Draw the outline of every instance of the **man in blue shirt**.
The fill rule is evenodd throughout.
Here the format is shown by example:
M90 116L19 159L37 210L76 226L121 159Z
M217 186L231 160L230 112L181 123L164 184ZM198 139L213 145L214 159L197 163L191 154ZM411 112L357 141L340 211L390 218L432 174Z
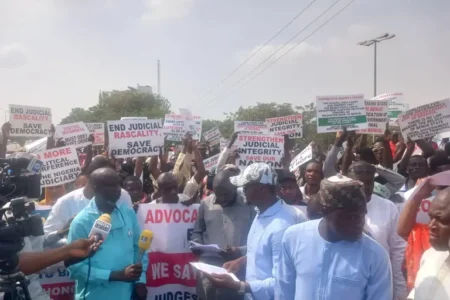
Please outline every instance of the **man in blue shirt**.
M286 230L282 243L282 250L280 266L278 270L276 286L276 299L285 300L309 299L322 300L341 299L364 300L393 300L393 287L390 261L386 250L373 239L363 233L367 210L365 196L362 182L339 175L328 178L322 181L318 196L324 218L293 226Z
M76 282L76 294L75 299L130 299L133 291L139 299L146 299L146 272L148 261L147 255L143 256L142 264L136 262L139 255L138 241L141 231L134 211L126 205L116 205L121 193L120 178L114 170L107 168L102 168L93 172L89 179L94 191L94 197L87 206L76 216L71 224L68 238L70 242L82 238L87 238L95 221L103 214L109 214L111 218L111 230L98 251L91 258L70 267L71 276Z
M224 275L214 274L209 277L210 281L217 286L233 289L242 294L247 294L247 299L264 300L270 300L274 299L274 295L275 279L280 261L281 242L284 232L289 226L306 221L306 217L300 212L277 197L277 174L274 169L264 163L256 163L247 167L239 176L235 176L230 178L231 183L239 187L242 187L248 204L256 207L257 215L253 221L247 238L246 255L246 282L241 282L235 281L228 275Z

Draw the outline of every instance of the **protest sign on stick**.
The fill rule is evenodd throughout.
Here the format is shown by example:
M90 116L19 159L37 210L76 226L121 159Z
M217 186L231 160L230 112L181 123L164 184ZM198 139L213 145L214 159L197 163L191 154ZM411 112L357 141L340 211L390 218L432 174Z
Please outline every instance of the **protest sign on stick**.
M147 271L147 282L148 294L147 299L155 300L170 299L176 299L180 296L184 299L197 299L196 290L196 272L189 263L199 260L190 251L190 241L195 222L198 217L199 204L194 204L188 207L178 204L140 204L137 214L138 220L141 230L150 230L155 233L148 256L149 260Z
M216 154L216 155L210 157L204 160L203 161L205 168L206 171L211 171L212 168L217 165L220 154Z
M403 136L405 140L409 137L410 139L414 141L434 136L440 133L445 132L450 130L450 99L445 99L420 106L407 111L398 116L398 122Z
M254 135L257 134L269 134L269 127L267 122L263 121L234 121L234 132L241 132Z
M238 148L239 158L236 159L236 165L241 169L243 169L249 165L254 163L261 162L265 163L276 169L282 169L283 167L281 160L284 154L284 137L280 136L259 135L242 133L238 135L238 137L235 143Z
M81 171L79 160L77 155L76 148L72 146L67 146L63 147L57 148L47 150L36 154L39 160L43 161L43 165L41 169L41 187L48 187L60 185L75 181L77 176Z
M293 172L306 163L311 160L312 160L313 153L311 144L309 144L305 149L296 156L295 157L291 162L289 168L290 171Z
M162 124L160 119L154 120L130 120L108 121L107 124L109 143L108 149L111 155L117 158L124 158L142 156L146 156L159 155L160 151L164 145L164 136L162 132Z
M365 100L365 104L368 124L368 128L360 130L356 133L365 134L377 134L382 135L386 130L386 125L389 121L388 114L388 101L383 100Z
M318 96L316 100L317 122L317 133L336 132L342 130L343 126L347 127L347 130L352 131L356 130L367 129L367 120L364 97L361 93L358 95L332 96Z
M56 129L56 135L55 133L56 138L63 138L65 142L66 146L84 147L91 144L88 139L90 134L86 126L83 122L76 122L78 123L65 124L56 126L55 131Z
M205 139L209 144L212 147L219 144L222 138L222 136L218 128L216 127L213 128L203 133L203 135Z
M49 136L52 124L52 116L50 108L37 107L18 105L14 105L10 104L9 107L10 118L9 121L11 125L11 129L10 136L33 137L44 137Z
M105 132L104 123L87 123L85 124L91 134L93 134L94 138L94 146L101 146L105 144Z
M294 115L286 116L282 117L272 118L265 119L269 126L269 133L271 134L283 136L288 134L290 139L297 138L301 138L303 131L303 121L302 114L298 114Z
M165 117L164 121L164 125L163 127L167 136L167 140L170 141L182 141L183 138L185 133L185 120L184 116L175 114L166 114Z
M379 100L388 101L388 113L389 121L392 125L397 123L398 115L399 115L403 112L407 111L409 108L409 104L408 104L404 101L403 94L400 92L397 92L393 93L387 93L379 95L371 99L374 100Z
M121 120L146 120L149 118L145 117L121 117Z

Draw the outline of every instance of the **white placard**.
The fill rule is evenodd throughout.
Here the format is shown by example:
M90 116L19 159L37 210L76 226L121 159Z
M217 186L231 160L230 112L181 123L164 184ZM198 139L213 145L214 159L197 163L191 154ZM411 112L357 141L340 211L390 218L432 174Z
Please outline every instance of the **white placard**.
M117 158L139 157L146 156L159 155L164 145L164 136L162 132L162 123L160 119L155 120L131 120L109 121L107 123L109 142L108 150L111 155Z
M90 133L94 135L94 146L101 146L105 144L105 132L104 123L85 123L85 124L88 129Z
M249 134L258 134L265 135L269 134L269 126L267 122L263 121L234 121L234 132L241 132Z
M203 135L205 139L209 144L212 147L219 144L222 138L222 136L219 129L216 127L215 127L203 133Z
M259 135L243 133L238 135L237 139L235 143L238 148L239 156L236 160L236 164L241 170L250 165L258 162L262 162L267 164L275 169L282 169L283 167L281 160L284 154L284 137L278 136Z
M155 233L148 256L147 281L148 294L147 299L154 300L167 299L171 299L175 300L178 294L182 299L198 299L196 294L196 278L195 271L189 263L199 260L191 253L189 241L196 221L198 217L199 204L194 204L188 207L181 204L140 204L137 213L138 222L142 230L150 230Z
M404 139L407 140L407 137L414 141L434 136L440 133L445 132L450 130L450 99L445 99L420 106L407 111L398 116L398 122Z
M311 160L312 160L313 154L312 148L311 144L310 144L291 161L289 168L290 171L293 172L299 168L301 166Z
M166 134L168 135L167 138L168 141L182 141L183 138L185 134L185 119L183 115L171 114L167 114L165 115L164 124L164 129Z
M317 122L317 133L337 132L342 130L343 126L347 127L347 130L352 131L356 130L367 129L367 120L364 97L361 93L357 95L331 96L318 96L316 100Z
M204 160L203 161L205 168L206 171L211 171L212 168L217 165L220 154L217 154Z
M15 105L10 104L9 109L11 129L10 136L33 137L44 137L49 136L52 124L52 114L50 108L36 107L31 106Z
M48 187L60 185L75 181L77 176L81 171L80 165L75 147L71 146L66 146L64 147L56 148L44 151L36 154L39 160L43 161L43 165L41 169L41 187Z
M74 123L61 125L56 126L55 130L57 131L55 135L56 139L63 138L65 142L66 146L71 146L82 147L92 144L88 141L89 135L89 131L86 126L83 122Z
M398 116L399 115L403 112L407 111L409 108L409 104L407 104L404 100L403 94L400 92L397 92L393 93L387 93L379 95L371 99L374 100L384 100L388 101L388 115L390 123L395 124L396 124Z
M149 118L145 117L121 117L121 120L146 120Z
M269 125L269 133L271 134L283 136L288 134L290 139L298 138L302 138L303 128L303 121L302 114L295 114L297 115L283 116L285 117L269 118L265 120Z
M386 125L389 121L388 114L388 101L384 100L365 100L365 104L368 124L368 128L360 130L356 133L367 134L375 134L382 135L386 130Z

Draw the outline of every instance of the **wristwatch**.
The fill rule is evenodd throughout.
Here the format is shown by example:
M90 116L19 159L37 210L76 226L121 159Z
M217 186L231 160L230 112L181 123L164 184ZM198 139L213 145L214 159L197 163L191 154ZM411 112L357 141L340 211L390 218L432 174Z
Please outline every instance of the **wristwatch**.
M245 294L245 282L241 281L240 283L240 287L238 291L238 294L242 295Z

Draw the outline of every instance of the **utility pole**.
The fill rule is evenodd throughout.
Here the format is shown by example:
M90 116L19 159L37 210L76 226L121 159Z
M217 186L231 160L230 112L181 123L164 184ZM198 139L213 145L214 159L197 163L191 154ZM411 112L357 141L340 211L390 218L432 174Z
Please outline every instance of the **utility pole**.
M160 96L161 92L161 87L160 83L161 85L160 78L160 60L158 60L157 63L157 92Z
M364 41L357 43L359 44L357 45L370 47L370 46L374 45L374 97L377 96L377 43L379 43L385 40L391 39L395 37L395 34L393 34L385 33L385 34L373 39Z

